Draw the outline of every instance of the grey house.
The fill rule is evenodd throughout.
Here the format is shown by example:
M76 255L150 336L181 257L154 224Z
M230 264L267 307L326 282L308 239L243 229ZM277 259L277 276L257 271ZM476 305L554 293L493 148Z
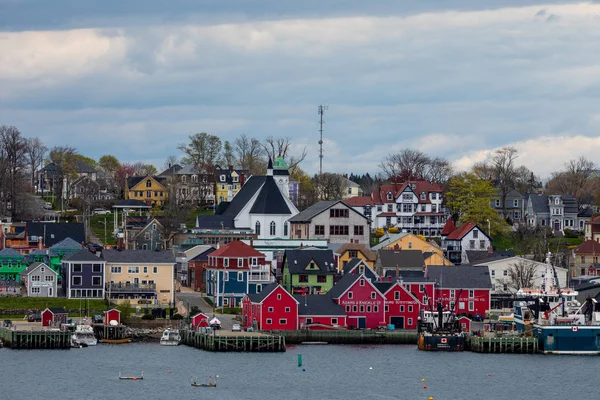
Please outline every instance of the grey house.
M556 195L530 194L528 198L526 213L526 219L529 226L549 226L554 231L562 231L565 229L582 230L584 225L580 223L578 215L578 206L576 198L572 195Z
M492 199L492 206L497 213L504 219L510 219L515 224L524 221L525 210L527 206L527 200L525 196L515 190L512 190L507 193L504 206L502 204L502 200L500 196Z
M105 275L105 267L106 261L101 257L95 255L85 249L77 252L62 259L62 285L67 298L87 298L104 299Z
M58 276L57 272L44 263L35 262L21 272L21 276L27 291L27 296L32 297L57 297L57 286Z

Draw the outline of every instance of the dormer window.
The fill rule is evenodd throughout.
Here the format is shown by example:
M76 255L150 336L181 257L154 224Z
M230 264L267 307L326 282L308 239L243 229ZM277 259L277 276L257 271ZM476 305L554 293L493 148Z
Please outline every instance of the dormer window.
M186 183L187 179L187 178L184 174L181 178L182 183Z
M220 175L220 180L221 182L225 182L226 180L226 176L224 175Z
M560 199L561 198L557 197L555 199L555 204L558 205L560 204Z
M146 180L146 186L147 188L151 188L152 187L152 183L150 179Z
M233 177L232 175L232 178L233 182L237 182L239 181L239 177L234 175Z
M421 192L420 199L422 200L426 200L426 192Z
M392 192L388 192L387 195L387 200L393 200L393 196Z

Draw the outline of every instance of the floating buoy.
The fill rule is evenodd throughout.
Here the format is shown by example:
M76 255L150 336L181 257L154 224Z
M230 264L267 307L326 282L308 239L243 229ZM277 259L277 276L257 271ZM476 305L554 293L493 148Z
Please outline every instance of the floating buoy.
M425 378L423 378L422 377L421 382L425 382Z
M372 368L374 367L369 367L370 370L374 369Z
M302 371L305 372L306 371L303 367Z
M429 400L434 400L433 397L429 397Z
M298 354L297 359L298 363L298 367L302 367L302 354Z
M486 375L489 377L492 375L490 374Z
M171 370L166 371L170 374L171 372Z
M135 376L133 379L134 381L138 379L136 378Z
M422 387L425 389L427 389L427 386L425 385Z

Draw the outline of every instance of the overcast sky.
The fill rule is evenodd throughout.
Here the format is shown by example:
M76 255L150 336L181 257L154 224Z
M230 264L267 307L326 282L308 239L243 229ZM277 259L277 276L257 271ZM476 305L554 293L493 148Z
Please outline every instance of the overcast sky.
M513 144L520 152L519 161L543 177L580 154L600 163L600 4L592 2L489 0L484 1L402 0L311 0L297 1L253 0L108 0L91 2L79 0L0 0L0 124L17 125L25 136L39 136L47 146L71 145L90 158L112 153L121 161L154 163L160 170L168 155L181 155L175 148L195 132L209 132L231 142L242 133L262 139L269 136L291 136L296 153L306 146L309 154L302 167L310 173L318 170L318 104L329 105L325 118L324 170L335 172L379 172L377 165L385 154L409 147L452 160L458 169L465 169L500 147Z

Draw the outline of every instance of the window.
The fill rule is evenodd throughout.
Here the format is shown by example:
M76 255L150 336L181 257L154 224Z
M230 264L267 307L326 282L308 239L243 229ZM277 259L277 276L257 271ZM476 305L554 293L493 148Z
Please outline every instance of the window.
M73 264L72 271L73 272L82 272L82 265L80 264Z
M470 301L469 304L469 311L474 311L474 302Z
M291 307L285 307L285 312L288 313L289 313L291 309L289 308Z
M349 210L347 209L330 209L330 218L348 218L349 216Z
M150 238L150 231L149 233L148 231L144 233L144 240L149 240Z
M479 244L480 249L484 249L486 248L486 244L485 240L481 240L480 239Z
M394 292L394 300L400 300L400 293L401 292L398 291Z
M330 235L341 235L345 236L349 235L349 227L346 225L334 225L330 226Z
M220 180L221 182L225 182L226 180L226 176L224 175L220 175Z
M353 297L353 292L351 291L349 291L347 295L348 299L352 299Z
M409 313L413 312L413 306L411 305L408 306L408 311Z
M337 325L338 323L338 319L336 318L331 318L331 324L333 325Z
M244 267L243 266L243 260L242 258L238 258L237 260L237 264L238 268Z
M495 270L491 270L491 276L495 276Z
M376 292L371 292L371 299L376 299Z
M270 235L273 236L276 234L276 223L273 221L271 221L270 226Z
M82 277L80 276L73 276L72 279L72 285L74 286L78 286L82 284Z
M365 306L364 305L360 305L360 312L364 312L365 310Z
M148 273L148 268L149 267L145 266L143 268L143 273L146 274Z
M373 310L374 312L378 312L378 307L376 304L374 307L373 305Z
M459 308L460 310L464 310L465 306L465 303L461 301L459 303Z
M402 200L405 201L409 201L409 202L413 200L413 195L409 193L407 193L402 195Z
M95 277L92 277L92 285L95 286L101 286L101 277L97 276L93 276Z
M478 237L478 232L479 234L478 230L474 229L472 233L473 233L473 238L477 239Z
M517 207L519 206L519 202L516 198L514 201L513 199L513 207Z
M377 208L377 212L381 212L382 210L382 205L378 205Z
M348 252L350 258L357 258L358 256L358 251L354 250L352 250Z
M283 325L287 324L287 319L280 319L279 322L279 324Z
M359 285L361 286L365 286L365 282L364 279L360 279Z
M35 282L40 281L40 277L39 275L35 275L31 277L31 280Z
M120 274L121 272L121 268L123 267L117 266L111 266L111 273L116 273Z
M229 265L229 258L224 258L223 263L224 267L228 267Z
M450 290L450 298L454 298L455 296L455 290Z
M261 233L261 226L259 221L257 221L255 225L255 233L256 235L260 235Z
M138 274L139 272L139 267L135 266L129 266L128 269L128 273L131 274Z
M258 265L257 258L258 257L252 257L251 260L251 265Z
M412 249L412 242L409 242L408 244L408 248L411 249Z
M354 229L354 235L356 236L360 236L364 235L364 226L361 225L357 226L355 224Z
M504 270L503 272L503 276L508 276L508 270Z
M408 322L406 323L410 326L412 326L413 322L413 319L412 318L408 318L407 320Z
M307 283L308 281L308 275L299 275L299 282L303 283Z
M154 274L158 274L158 267L156 266L153 267L153 272Z
M558 205L560 204L560 200L559 197L556 197L555 200L555 204Z
M389 212L393 212L393 206L392 204L388 204L387 207L387 211Z
M277 300L281 300L281 294L278 294L277 296Z
M146 188L150 188L152 187L152 183L150 179L149 179L147 180L146 181Z
M41 272L45 272L45 267L41 267L40 270Z
M243 272L238 272L237 277L237 281L240 282L244 280L244 276Z
M284 236L288 236L288 224L286 221L284 224Z
M393 196L392 192L388 192L387 195L387 200L393 200Z
M384 310L386 313L389 312L389 307L390 306L386 305L384 306Z
M474 296L474 290L469 290L469 298L473 298Z
M424 285L422 284L420 284L419 287L419 292L421 292L421 293L425 291Z
M371 311L371 306L369 305L366 306L366 310L369 314Z
M495 207L498 208L500 207L500 201L501 200L497 199L495 201Z
M323 225L315 225L315 235L325 235L325 226Z
M54 280L54 276L50 275L49 276L45 276L45 281L48 282L53 282Z
M352 311L354 312L358 312L358 307L355 305L352 306Z
M32 287L31 289L31 293L36 294L40 293L40 288L38 287Z
M421 192L420 197L421 200L426 200L426 192Z
M267 325L271 325L272 323L272 319L268 318L267 320L266 318L266 323Z
M475 249L475 240L471 240L470 239L469 244L470 249Z
M350 305L346 305L346 312L350 312L351 310L351 306Z
M268 312L273 312L274 310L274 308L272 307L268 307Z
M225 281L229 281L229 272L225 271L223 273L223 280Z
M399 308L399 312L401 312L401 313L405 311L405 307L404 305L400 305Z
M324 283L328 280L326 280L327 276L325 275L318 275L317 278L317 282L320 283Z

